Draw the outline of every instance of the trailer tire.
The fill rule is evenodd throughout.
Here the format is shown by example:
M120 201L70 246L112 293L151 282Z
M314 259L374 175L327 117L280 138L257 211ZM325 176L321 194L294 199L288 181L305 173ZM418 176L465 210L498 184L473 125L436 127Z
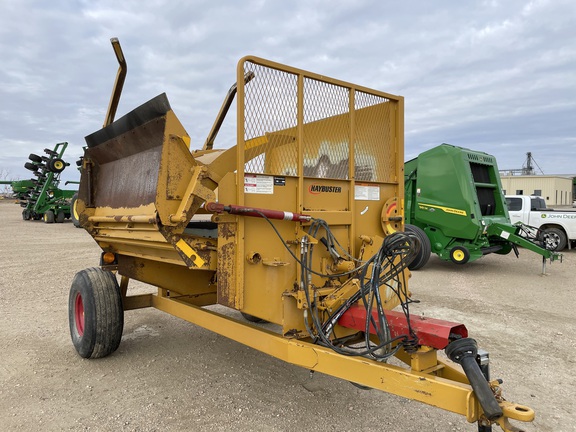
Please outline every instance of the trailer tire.
M64 161L62 159L58 158L54 158L49 161L47 166L48 166L49 171L53 172L54 173L59 173L63 171L65 169L66 165Z
M28 159L34 162L38 162L38 163L42 162L42 157L35 154L30 154Z
M463 265L467 263L469 261L470 255L470 254L467 248L460 246L454 246L450 251L450 258L452 262L459 265Z
M114 274L99 268L89 268L76 273L70 290L68 311L70 332L73 345L80 356L84 358L102 358L114 352L119 346L123 331L124 315L120 290L118 283Z
M431 247L430 240L422 229L416 226L409 224L405 224L405 232L412 234L418 239L420 243L420 247L419 251L414 258L410 264L407 265L410 270L417 270L423 267L427 264L431 254Z
M552 227L542 230L541 235L541 240L545 249L553 251L562 251L566 247L567 243L567 238L565 233L561 229Z
M51 224L55 222L55 215L53 211L51 210L47 210L43 215L43 219L45 223Z
M250 322L257 323L262 323L266 321L253 315L248 314L243 312L241 312L241 314L243 317L245 319Z
M75 193L72 198L70 205L70 217L73 223L73 224L76 228L80 228L81 227L79 219L79 217L77 209L77 205L78 193Z
M373 390L373 388L371 387L366 386L350 381L349 381L353 386L361 390L366 391Z

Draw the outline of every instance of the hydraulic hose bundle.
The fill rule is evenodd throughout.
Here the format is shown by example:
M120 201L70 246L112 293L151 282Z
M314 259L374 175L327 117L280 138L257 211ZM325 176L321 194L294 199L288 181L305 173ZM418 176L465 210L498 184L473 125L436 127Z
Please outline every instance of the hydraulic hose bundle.
M407 291L407 285L404 279L404 270L418 251L419 245L414 237L401 231L385 237L379 252L361 264L354 272L360 283L360 289L329 316L324 320L320 320L320 312L317 306L317 299L309 300L312 321L317 331L314 335L318 343L330 347L339 353L347 355L366 356L379 360L385 360L391 356L403 346L416 345L416 338L414 332L410 329L409 306L410 301ZM333 334L336 323L349 308L360 301L367 311L377 310L377 319L370 313L366 313L366 318L363 342L350 346L341 345L337 337L329 338ZM383 306L384 302L381 296L381 289L382 285L391 291L399 298L402 309L407 318L410 334L402 335L392 338ZM378 343L370 339L370 328L376 329ZM311 267L311 260L307 266L302 266L303 280L307 269ZM331 234L328 226L324 222L323 226L330 238ZM402 342L393 347L393 344L398 341Z

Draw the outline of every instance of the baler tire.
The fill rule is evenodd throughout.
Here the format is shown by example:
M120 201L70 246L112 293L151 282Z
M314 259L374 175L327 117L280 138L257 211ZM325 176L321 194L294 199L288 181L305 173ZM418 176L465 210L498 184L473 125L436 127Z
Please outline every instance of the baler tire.
M54 173L59 173L63 171L65 169L66 165L64 161L62 159L58 158L53 158L55 159L51 159L48 163L48 170Z
M47 210L43 215L43 219L45 223L50 224L54 223L55 221L55 215L53 211L51 210Z
M541 240L545 249L558 252L563 250L567 245L567 238L565 233L561 229L552 227L542 230L541 235Z
M70 289L68 311L70 332L73 345L80 356L84 358L102 358L114 352L119 346L123 332L124 314L120 289L114 273L97 268L89 268L76 273Z
M467 248L460 246L454 246L450 251L450 258L452 262L459 265L463 265L467 263L468 262L470 258L470 254Z
M42 162L42 157L35 154L30 154L28 159L34 162L38 162L38 163Z
M424 231L420 228L416 226L409 224L405 224L405 232L411 233L419 240L420 244L420 249L412 261L407 267L411 270L417 270L425 266L430 258L431 252L431 244L429 239Z
M79 215L78 215L76 203L77 203L78 195L79 194L75 193L72 198L70 206L70 217L73 223L73 224L76 228L80 228L81 227L79 219Z

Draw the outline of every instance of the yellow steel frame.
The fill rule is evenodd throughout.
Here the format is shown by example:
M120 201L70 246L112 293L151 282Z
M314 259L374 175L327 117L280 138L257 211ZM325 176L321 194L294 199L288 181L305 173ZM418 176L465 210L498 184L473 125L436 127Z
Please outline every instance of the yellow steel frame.
M471 388L462 372L449 361L437 358L436 351L424 347L416 353L408 354L401 350L398 357L411 367L405 368L360 357L340 355L328 348L314 344L306 340L285 337L266 329L202 308L182 299L170 298L164 290L159 290L158 295L148 294L125 297L125 310L147 307L153 307L277 358L307 369L323 373L362 385L421 402L464 416L469 423L483 420L481 408ZM509 423L509 419L530 423L534 418L534 412L531 408L503 400L498 401L503 410L504 417L496 421L505 432L521 431ZM491 382L494 388L498 387L498 382Z

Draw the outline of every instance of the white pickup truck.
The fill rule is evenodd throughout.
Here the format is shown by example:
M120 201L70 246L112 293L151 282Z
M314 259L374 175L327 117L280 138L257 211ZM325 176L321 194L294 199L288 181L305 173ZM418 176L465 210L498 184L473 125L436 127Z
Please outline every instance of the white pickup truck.
M512 223L522 222L524 224L539 229L539 235L544 244L547 249L557 251L563 250L566 246L570 247L572 241L576 241L576 211L559 211L547 208L544 198L535 196L513 195L505 195L506 201L510 218Z

